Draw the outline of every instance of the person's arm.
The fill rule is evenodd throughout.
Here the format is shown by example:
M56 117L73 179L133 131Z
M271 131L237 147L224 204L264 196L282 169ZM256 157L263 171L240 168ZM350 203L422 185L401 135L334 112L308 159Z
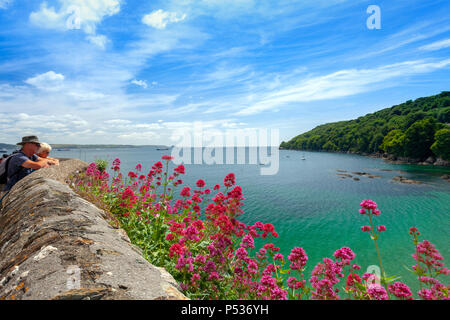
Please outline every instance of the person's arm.
M47 157L47 159L53 161L53 164L58 165L59 165L59 160L55 158Z
M59 160L54 158L49 157L43 158L36 155L37 156L37 160L35 161L45 160L50 165L59 165Z
M47 162L48 161L41 158L36 161L28 160L24 161L21 166L32 169L48 168L49 166Z

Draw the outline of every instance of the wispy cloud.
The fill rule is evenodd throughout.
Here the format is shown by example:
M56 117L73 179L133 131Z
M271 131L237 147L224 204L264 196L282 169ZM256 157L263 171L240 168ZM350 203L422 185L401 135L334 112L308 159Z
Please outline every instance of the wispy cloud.
M62 74L58 74L53 71L50 71L45 73L37 75L26 80L25 79L25 83L29 84L39 89L51 91L61 90L64 79L64 77Z
M337 71L327 75L312 77L305 80L301 80L296 84L287 86L262 95L258 101L250 105L245 106L239 111L234 114L238 115L250 115L277 108L290 103L303 102L340 98L379 89L376 85L389 86L395 86L399 84L393 80L406 76L432 72L438 69L444 68L450 66L450 58L439 62L416 61L408 61L379 67L370 69L349 69Z
M137 80L135 79L131 81L131 83L144 88L146 89L148 86L146 81L142 80Z
M0 9L6 9L12 4L14 0L0 0Z
M427 45L422 46L419 48L420 50L431 51L439 50L445 48L450 47L450 39L446 39L438 41L429 44Z
M106 17L116 15L120 10L121 0L86 0L82 1L76 0L58 0L60 5L59 10L49 6L46 2L42 2L39 10L32 12L29 17L31 23L38 27L48 29L52 29L60 31L64 31L76 29L81 29L88 35L86 39L99 47L104 48L107 41L105 36L96 34L97 25Z
M147 25L153 27L157 29L165 29L168 23L174 23L182 21L186 18L186 14L180 14L176 12L170 12L164 11L161 9L154 11L146 15L142 18L142 22Z

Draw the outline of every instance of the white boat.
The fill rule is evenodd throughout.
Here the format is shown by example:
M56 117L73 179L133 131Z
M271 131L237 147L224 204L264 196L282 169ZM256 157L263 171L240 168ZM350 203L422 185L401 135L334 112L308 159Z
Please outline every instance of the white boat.
M302 155L301 160L306 160L304 156L303 157Z
M2 149L1 151L0 149L0 153L7 153L8 151L4 149Z

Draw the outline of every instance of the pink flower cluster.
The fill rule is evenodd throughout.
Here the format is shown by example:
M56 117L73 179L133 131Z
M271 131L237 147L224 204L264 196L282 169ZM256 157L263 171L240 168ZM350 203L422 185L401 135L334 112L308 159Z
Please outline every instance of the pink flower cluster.
M84 174L89 179L72 184L81 190L89 191L110 204L111 208L132 241L143 249L144 256L156 265L165 266L179 282L181 287L188 296L194 299L252 299L277 300L310 298L324 300L335 300L343 298L379 300L389 299L391 294L398 299L412 299L412 293L408 286L400 282L385 284L369 283L374 274L358 274L361 267L353 262L356 256L352 249L344 246L334 252L332 258L323 258L313 269L309 281L304 279L308 256L302 247L294 247L286 258L272 241L278 238L274 225L258 221L248 226L237 219L243 214L244 197L242 188L236 184L236 176L232 173L227 174L222 185L217 184L209 189L204 179L198 179L193 189L185 185L177 194L174 189L184 183L179 177L185 173L185 166L179 165L169 173L169 163L174 157L162 156L165 165L160 161L155 163L147 175L141 173L143 166L139 164L127 176L126 181L120 171L121 159L114 159L111 169L115 174L110 185L108 173L100 173L95 163L91 163ZM413 227L410 232L416 247L416 253L412 255L417 264L412 267L423 287L417 294L422 299L448 299L448 288L435 278L442 274L447 275L450 271L443 265L443 258L430 241L418 242L419 231ZM373 226L372 217L381 215L375 201L363 200L359 212L369 218L370 226L362 226L361 230L369 233L372 239L376 242L381 232L387 231L384 225ZM258 249L257 244L262 242L263 246Z

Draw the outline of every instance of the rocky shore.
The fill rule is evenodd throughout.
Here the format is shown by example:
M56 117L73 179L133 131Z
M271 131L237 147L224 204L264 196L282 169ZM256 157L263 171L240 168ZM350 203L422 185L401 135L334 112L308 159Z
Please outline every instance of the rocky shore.
M373 153L375 154L362 154L362 155L371 157L376 158L380 158L386 161L387 162L397 164L413 164L422 165L445 166L450 166L450 161L444 160L440 158L428 157L426 160L422 161L419 159L410 158L402 157L397 157L393 155L385 154Z
M414 184L422 184L423 182L411 179L405 178L407 177L399 176L394 176L396 177L392 178L392 181L401 182L399 183Z
M292 149L288 149L281 147L278 148L281 150L295 150L299 151L320 152L342 153L345 154L353 154L371 157L374 158L380 158L384 160L389 163L398 164L408 164L427 165L442 166L446 166L446 167L450 166L450 161L439 158L430 157L424 160L404 157L397 157L393 155L389 154L375 153L364 153L348 151L342 151L320 150L314 150Z

